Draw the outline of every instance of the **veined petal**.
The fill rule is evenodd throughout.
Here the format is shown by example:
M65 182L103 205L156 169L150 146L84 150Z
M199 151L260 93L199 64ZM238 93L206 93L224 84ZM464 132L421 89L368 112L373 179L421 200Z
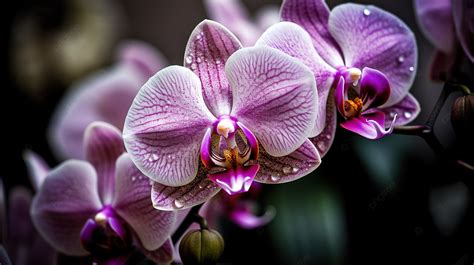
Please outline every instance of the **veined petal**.
M23 158L26 164L28 170L28 174L31 182L35 190L39 190L44 180L48 173L49 173L50 169L46 162L39 155L34 152L30 150L25 150L23 154Z
M204 3L208 14L211 19L216 21L220 23L226 27L232 32L236 34L240 41L246 46L252 46L257 39L260 33L259 29L253 24L251 20L247 11L240 0L205 0Z
M314 46L319 55L329 64L334 67L338 67L344 65L343 58L338 44L331 35L328 28L329 13L329 9L324 0L284 0L281 9L281 18L285 21L290 21L300 25L310 34Z
M259 157L258 162L260 166L260 169L255 178L256 182L271 184L290 182L298 179L314 171L321 163L321 159L318 151L308 138L298 149L288 155L281 157L274 157L262 150Z
M452 7L455 28L456 30L456 35L465 53L471 62L474 63L474 2L471 0L453 0L453 9Z
M145 80L150 77L158 71L168 65L167 61L161 53L150 45L144 42L136 40L127 40L120 43L118 50L118 54L119 60L123 63L127 63L133 65L143 76Z
M334 100L332 100L334 93L330 93L329 98L327 102L326 115L326 125L323 131L317 136L309 139L314 145L318 150L322 159L325 155L329 150L334 140L336 130L337 118L337 113Z
M336 72L336 69L327 64L318 54L314 48L309 35L305 30L296 24L289 22L281 22L272 26L266 31L262 35L257 42L256 46L266 45L284 52L289 55L301 61L313 71L315 78L319 101L318 104L319 108L317 114L315 125L309 137L314 137L321 133L325 126L326 110L326 104L329 92L334 81L334 76Z
M356 117L347 120L339 124L344 128L360 135L368 139L372 139L373 140L381 138L386 135L391 133L393 130L393 124L397 116L394 117L390 126L389 129L385 129L385 114L381 111L376 110L370 113L366 113Z
M211 125L215 118L206 107L202 96L200 80L193 72L186 68L178 66L171 66L162 70L152 77L142 88L134 100L126 118L123 136L126 149L139 169L147 176L160 183L172 186L181 186L189 183L195 178L199 163L199 148L207 127Z
M233 90L234 99L233 104L232 116L236 117L252 131L268 153L273 156L282 156L287 155L294 151L305 141L307 136L312 133L318 109L318 96L313 74L303 63L280 51L266 46L244 48L233 54L226 64L226 73Z
M150 195L151 191L150 179L141 173L132 162L129 154L123 154L117 161L117 167L116 190L114 199L112 204L117 213L128 223L138 237L144 248L150 251L155 250L161 246L170 235L176 219L176 212L154 210Z
M167 238L165 242L158 249L150 251L142 247L141 248L146 257L150 259L158 265L162 265L169 264L173 261L174 253L174 247L171 238Z
M179 187L172 187L163 185L156 182L153 183L151 195L154 207L159 210L169 211L178 210L189 208L202 203L208 200L219 192L220 190L219 186L207 178L207 170L201 166L195 179L189 184Z
M60 251L69 255L74 255L78 256L87 254L80 242L80 233L88 218L93 216L102 206L98 193L96 170L89 163L75 160L68 160L50 172L46 178L41 188L36 195L33 201L31 209L32 220L38 231L53 247Z
M393 123L394 126L405 125L409 123L415 119L418 115L420 111L420 106L418 102L415 97L409 93L404 99L396 104L386 108L379 109L385 113L385 126L388 127ZM394 115L398 115L394 122L393 121Z
M381 72L377 70L366 67L362 70L362 74L360 82L360 97L362 98L364 105L363 110L370 108L377 107L383 104L387 101L391 94L391 90L389 82L386 76Z
M414 0L414 5L418 23L425 36L437 49L442 51L445 53L451 53L454 47L455 38L454 31L452 0Z
M332 35L338 42L342 50L344 57L346 66L362 69L368 67L379 70L388 78L391 89L391 94L385 106L389 106L401 100L408 92L414 80L417 67L417 48L415 38L413 33L404 23L404 22L395 16L374 6L367 6L356 4L343 4L334 8L331 12L329 19L329 29Z
M121 154L125 151L121 133L116 127L104 122L92 122L86 129L84 136L84 146L86 158L94 167L97 173L99 194L104 204L110 204L113 196L115 181L115 167L116 161Z
M232 33L220 24L209 20L203 20L194 30L189 38L185 53L184 66L188 67L198 76L201 81L204 100L210 111L217 117L221 115L228 115L232 107L232 92L225 74L224 68L227 61L230 56L241 47L240 43Z
M129 65L120 65L108 71L102 72L90 77L71 88L69 93L64 98L55 112L51 123L48 129L48 133L49 141L56 155L61 158L69 158L84 159L83 140L84 132L86 128L91 122L98 121L104 121L109 123L122 130L125 118L132 102L139 89L147 79L135 70Z

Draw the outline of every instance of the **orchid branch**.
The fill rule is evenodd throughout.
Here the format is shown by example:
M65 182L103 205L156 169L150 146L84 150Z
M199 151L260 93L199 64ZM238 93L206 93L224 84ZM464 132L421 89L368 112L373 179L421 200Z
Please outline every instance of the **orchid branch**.
M192 223L197 223L199 224L201 229L207 229L208 227L207 222L205 218L199 215L200 210L203 205L203 203L190 208L192 209L190 211L183 221L174 234L173 233L172 240L173 242L177 242L183 235Z

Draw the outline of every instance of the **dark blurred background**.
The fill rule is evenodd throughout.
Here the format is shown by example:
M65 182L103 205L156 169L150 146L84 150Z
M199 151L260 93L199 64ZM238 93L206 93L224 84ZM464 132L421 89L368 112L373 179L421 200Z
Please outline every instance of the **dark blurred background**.
M369 141L339 128L333 146L319 168L313 173L297 181L282 185L265 185L261 204L276 206L277 216L268 226L254 230L242 230L226 219L218 227L225 239L226 249L221 260L224 264L451 264L473 264L474 244L472 190L474 176L462 168L451 166L435 155L422 139L415 136L392 135L378 141ZM8 192L14 185L30 186L21 153L27 148L42 155L51 166L58 165L47 144L45 133L52 113L61 97L73 81L113 62L113 48L121 39L134 38L146 41L161 51L172 64L181 64L187 40L194 27L207 16L202 1L192 0L159 1L155 0L129 0L111 1L110 6L100 8L99 14L111 13L109 18L98 16L100 26L100 19L111 19L113 27L104 29L103 39L91 38L104 47L94 56L98 62L65 80L51 75L46 81L22 75L22 69L34 67L31 61L26 60L15 63L21 43L34 41L24 37L29 31L22 21L33 17L32 21L45 31L41 36L62 27L68 13L67 0L17 0L4 7L6 21L3 35L2 64L2 94L0 103L2 151L0 175ZM418 41L419 65L415 83L411 91L420 102L422 110L414 125L426 121L443 85L429 81L428 72L434 50L421 33L417 24L411 0L353 1L376 5L397 15L413 30ZM435 130L443 145L449 149L457 144L450 123L450 110L453 100L459 94L453 94L441 112ZM259 0L243 0L251 15L268 4L280 5L281 1ZM331 7L347 1L327 1ZM73 53L87 53L89 49L75 49ZM43 53L32 55L43 63ZM55 73L51 66L46 75ZM96 44L90 41L85 47Z

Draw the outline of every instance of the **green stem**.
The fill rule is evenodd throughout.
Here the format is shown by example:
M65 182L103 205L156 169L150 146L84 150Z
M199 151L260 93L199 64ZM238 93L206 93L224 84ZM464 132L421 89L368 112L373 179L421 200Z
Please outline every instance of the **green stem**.
M201 208L203 204L201 204L193 207L185 218L172 237L172 241L175 243L180 239L192 223L199 223L201 229L206 229L207 227L207 222L204 217L203 217L199 215L199 211Z

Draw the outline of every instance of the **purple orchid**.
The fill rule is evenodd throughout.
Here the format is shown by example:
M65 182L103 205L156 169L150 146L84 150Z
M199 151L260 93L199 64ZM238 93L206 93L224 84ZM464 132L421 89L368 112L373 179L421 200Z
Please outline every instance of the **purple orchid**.
M49 141L58 158L66 158L85 159L82 146L84 131L89 124L94 121L103 121L111 124L118 128L122 129L126 114L139 88L157 71L166 65L166 60L153 48L147 44L136 41L124 41L118 49L118 63L110 69L95 74L76 84L64 98L53 117L49 130Z
M123 139L119 130L111 125L103 122L94 122L86 130L84 138L85 154L88 161L68 160L48 173L33 201L31 211L33 222L40 233L55 249L68 255L81 256L92 253L95 258L110 260L115 262L124 261L134 246L140 249L151 259L158 263L169 263L172 259L172 244L169 238L176 225L176 212L166 212L153 209L150 199L150 180L135 167L128 154L124 153Z
M270 26L280 21L279 10L278 6L269 5L262 8L256 13L255 21L252 20L241 0L206 0L204 3L210 18L220 23L226 27L237 36L244 46L253 46L261 34Z
M453 65L455 60L458 43L461 45L465 53L471 62L474 62L474 1L470 0L414 0L415 9L419 24L424 34L427 38L437 49L431 69L431 77L436 80L446 78L445 74Z
M314 78L310 70L299 61L275 49L267 47L243 48L235 36L219 23L206 20L199 24L192 33L185 52L185 67L171 66L160 71L144 85L135 99L125 121L124 136L125 146L138 168L154 181L152 196L155 208L167 210L187 208L202 203L217 193L220 187L230 194L247 191L253 181L268 183L281 183L291 181L308 174L320 164L320 156L316 149L306 137L314 135L318 101Z
M353 4L343 4L336 7L331 11L323 0L284 0L281 12L282 19L289 22L281 22L269 28L257 42L257 46L263 45L273 47L301 60L314 72L317 84L320 102L328 102L319 105L319 113L326 113L326 117L318 120L324 129L318 136L311 139L323 156L332 144L335 131L336 108L346 120L341 126L370 139L377 139L391 132L394 126L409 123L419 114L419 104L408 92L414 80L417 64L417 48L413 33L402 21L393 15L376 7Z

